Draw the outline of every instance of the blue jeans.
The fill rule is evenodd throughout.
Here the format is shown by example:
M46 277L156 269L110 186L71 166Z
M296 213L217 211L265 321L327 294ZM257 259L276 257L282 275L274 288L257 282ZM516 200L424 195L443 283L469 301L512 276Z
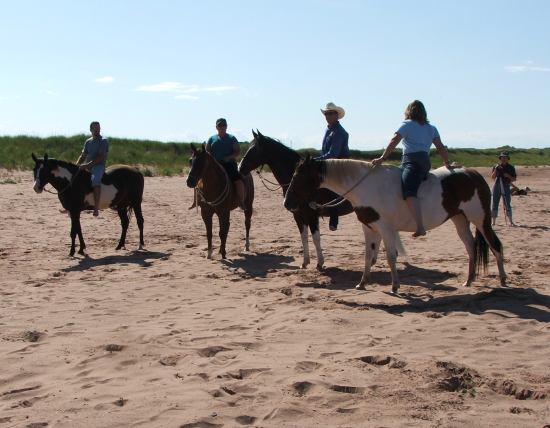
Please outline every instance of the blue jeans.
M501 187L501 178L497 178L493 186L492 193L492 217L495 218L498 216L498 209L502 194ZM512 219L511 195L510 186L508 183L503 182L502 187L504 191L504 197L505 207L508 213L509 218Z
M403 200L409 197L417 197L417 193L421 183L426 179L431 167L429 156L429 153L425 152L416 152L412 153L404 154L402 158L401 169L401 173L402 175L401 180L403 196Z

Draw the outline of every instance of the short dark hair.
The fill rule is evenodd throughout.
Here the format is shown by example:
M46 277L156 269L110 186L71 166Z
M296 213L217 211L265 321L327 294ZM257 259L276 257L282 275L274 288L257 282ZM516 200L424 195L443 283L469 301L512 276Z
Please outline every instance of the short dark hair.
M216 126L223 125L227 126L227 122L225 118L220 118L216 120Z
M97 121L92 121L90 124L90 130L92 127L93 126L97 124L99 127L100 125L101 124Z
M426 110L422 102L418 100L413 100L407 107L405 111L405 119L413 120L421 124L429 123L427 116Z

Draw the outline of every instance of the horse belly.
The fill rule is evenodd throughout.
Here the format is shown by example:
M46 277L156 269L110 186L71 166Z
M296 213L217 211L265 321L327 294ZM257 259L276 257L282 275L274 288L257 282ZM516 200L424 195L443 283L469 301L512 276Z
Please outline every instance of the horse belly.
M102 183L101 188L99 209L103 210L104 209L110 208L117 194L117 188L113 185L103 185ZM86 194L84 201L85 208L94 208L94 196L92 192Z

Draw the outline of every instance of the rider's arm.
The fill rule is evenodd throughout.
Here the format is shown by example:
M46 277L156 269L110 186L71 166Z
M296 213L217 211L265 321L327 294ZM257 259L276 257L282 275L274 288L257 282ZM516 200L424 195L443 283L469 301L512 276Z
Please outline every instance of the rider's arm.
M390 142L384 151L381 157L373 159L372 162L375 166L376 165L387 159L392 152L399 143L401 141L402 137L397 131L392 138Z
M442 143L440 137L436 137L433 139L433 143L442 159L443 159L445 166L449 167L448 153L445 147Z

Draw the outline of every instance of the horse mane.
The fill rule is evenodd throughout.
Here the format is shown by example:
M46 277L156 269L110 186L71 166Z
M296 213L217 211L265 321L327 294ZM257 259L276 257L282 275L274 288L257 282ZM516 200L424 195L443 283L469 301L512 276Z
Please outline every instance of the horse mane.
M332 159L320 162L321 166L320 172L323 179L330 173L331 177L339 181L345 182L346 181L355 181L366 174L370 174L376 171L370 162L352 159Z
M302 157L296 151L289 147L285 145L280 141L276 139L260 134L257 138L265 141L262 141L268 143L278 150L285 153L290 157L296 162Z

